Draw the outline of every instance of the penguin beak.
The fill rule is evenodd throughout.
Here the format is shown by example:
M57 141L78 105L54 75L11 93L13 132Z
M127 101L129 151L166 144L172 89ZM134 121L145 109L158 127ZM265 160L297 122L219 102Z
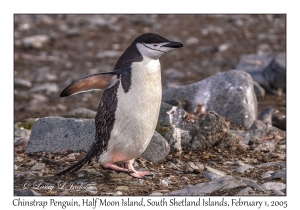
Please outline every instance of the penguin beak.
M179 48L183 47L183 44L179 42L171 42L173 41L169 42L168 44L161 46L164 47L175 48Z

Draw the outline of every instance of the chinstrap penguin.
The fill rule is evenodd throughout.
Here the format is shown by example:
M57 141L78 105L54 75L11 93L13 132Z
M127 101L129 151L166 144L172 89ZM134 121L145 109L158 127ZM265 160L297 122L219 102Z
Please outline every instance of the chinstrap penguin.
M93 158L98 158L99 163L105 168L109 168L118 171L130 173L134 177L141 178L146 175L152 175L152 173L145 171L136 171L133 166L134 160L144 152L148 145L154 133L158 118L162 94L160 65L159 58L165 53L169 51L184 46L179 42L173 42L159 35L151 33L147 33L137 37L121 56L118 60L112 72L101 73L88 76L71 84L63 90L60 96L64 97L78 93L96 89L100 89L104 90L97 112L95 119L95 124L96 128L95 139L85 157L70 167L56 175L61 175L79 170L85 163L90 163ZM115 165L116 162L125 162L124 168Z

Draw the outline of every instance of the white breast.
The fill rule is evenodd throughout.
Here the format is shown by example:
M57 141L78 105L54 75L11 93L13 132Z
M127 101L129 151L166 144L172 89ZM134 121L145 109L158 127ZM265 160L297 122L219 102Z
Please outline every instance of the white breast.
M108 145L107 151L100 156L100 163L104 164L108 162L117 162L130 160L137 157L142 154L147 147L153 135L156 126L160 108L162 91L161 86L161 76L159 59L155 60L144 58L143 62L134 62L132 65L132 84L130 89L126 94L120 84L117 95L118 103L115 118L116 118Z

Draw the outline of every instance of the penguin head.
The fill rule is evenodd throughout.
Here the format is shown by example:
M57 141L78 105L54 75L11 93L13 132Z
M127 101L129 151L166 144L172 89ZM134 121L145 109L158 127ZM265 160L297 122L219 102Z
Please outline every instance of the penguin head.
M147 57L151 59L158 59L165 53L176 48L179 48L183 46L183 44L179 42L174 42L167 39L159 35L151 33L147 33L142 35L141 35L134 40L133 44L135 44L138 50L141 54L143 57Z

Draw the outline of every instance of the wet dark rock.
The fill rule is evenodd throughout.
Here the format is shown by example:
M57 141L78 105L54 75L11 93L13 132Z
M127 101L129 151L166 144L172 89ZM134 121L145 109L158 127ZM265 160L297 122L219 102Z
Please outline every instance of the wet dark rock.
M256 118L257 112L257 101L253 86L253 81L250 75L242 71L231 70L210 77L196 83L189 85L170 88L164 91L162 99L165 102L183 108L188 112L202 114L205 109L214 111L236 124L249 128Z
M160 161L164 159L168 155L170 151L170 147L168 143L160 134L155 131L150 143L146 150L142 153L141 157L147 160L155 163Z
M180 190L174 191L168 194L168 195L177 196L193 196L198 195L196 196L202 195L206 195L218 190L222 191L223 190L233 189L239 187L246 187L245 183L239 180L238 180L231 176L225 176L207 183L202 183Z
M41 196L41 194L36 192L37 191L31 190L14 190L14 195L17 196Z
M65 115L64 117L71 118L81 118L94 119L96 115L96 111L91 110L86 108L78 108L73 110L72 110Z
M280 108L276 108L273 113L272 118L272 125L282 130L286 130L286 109L282 107L278 107Z
M276 56L251 54L249 55L242 55L237 63L234 68L240 70L247 72L252 76L253 80L260 84L267 92L271 94L277 95L279 94L278 89L281 88L286 89L286 73L285 58L285 54L280 54Z

